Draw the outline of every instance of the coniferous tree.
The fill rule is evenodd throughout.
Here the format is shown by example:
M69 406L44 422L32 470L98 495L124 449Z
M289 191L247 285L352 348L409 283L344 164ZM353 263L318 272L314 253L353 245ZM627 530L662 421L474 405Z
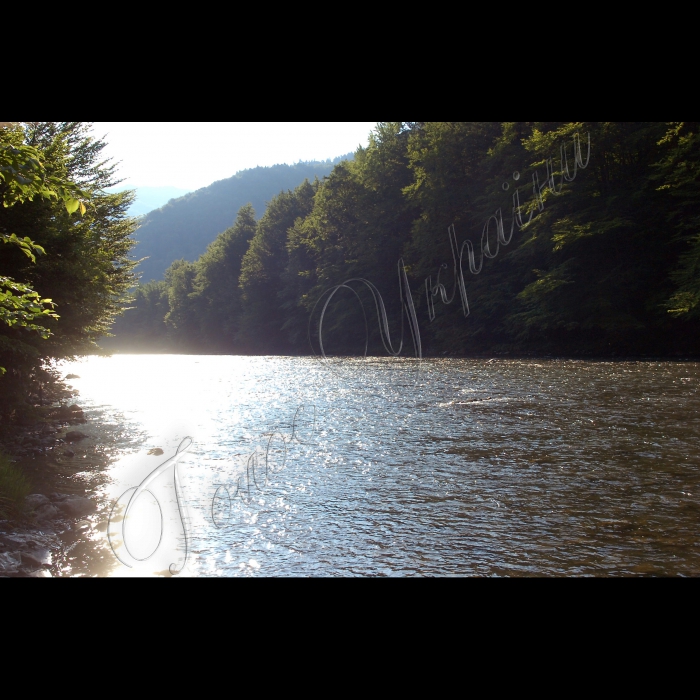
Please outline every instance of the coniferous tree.
M678 263L670 273L675 288L667 304L667 311L676 317L691 319L700 317L700 196L700 124L693 122L671 122L659 145L663 147L663 156L658 165L658 188L671 198L666 220L672 231L671 236L680 249Z
M184 260L177 260L166 270L165 277L169 309L164 319L169 335L176 349L188 351L196 348L200 343L201 324L195 289L195 280L197 272L196 265Z
M312 208L314 196L319 186L318 179L313 184L306 180L293 191L282 192L271 201L257 225L256 231L242 260L239 284L241 291L241 312L239 339L241 346L248 350L269 353L288 350L289 344L283 330L287 314L282 306L283 276L289 262L287 247L288 232L295 222L307 216Z
M239 348L238 336L240 327L241 306L239 280L242 260L256 231L255 211L250 203L240 209L233 225L218 236L208 247L197 263L194 301L200 321L200 340L208 349L235 353Z
M33 261L15 247L4 246L0 254L0 275L23 282L54 303L58 318L47 318L43 323L51 334L48 338L16 328L0 328L0 365L12 368L2 380L2 391L30 401L26 388L36 379L51 360L94 351L96 341L108 332L113 320L122 311L122 302L134 280L132 270L134 263L127 258L132 244L130 234L135 230L135 221L125 215L133 193L105 194L104 188L118 184L114 166L103 160L101 155L105 142L90 135L90 125L76 122L61 123L46 122L23 124L21 136L24 143L41 154L46 180L76 182L85 197L85 208L77 201L67 209L66 198L36 198L0 208L0 230L37 243L44 252Z

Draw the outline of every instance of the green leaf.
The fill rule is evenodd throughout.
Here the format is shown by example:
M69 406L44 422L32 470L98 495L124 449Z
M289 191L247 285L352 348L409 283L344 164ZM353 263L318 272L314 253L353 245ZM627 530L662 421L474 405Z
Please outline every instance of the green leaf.
M76 199L70 197L65 200L65 204L67 212L71 214L78 210L81 203Z

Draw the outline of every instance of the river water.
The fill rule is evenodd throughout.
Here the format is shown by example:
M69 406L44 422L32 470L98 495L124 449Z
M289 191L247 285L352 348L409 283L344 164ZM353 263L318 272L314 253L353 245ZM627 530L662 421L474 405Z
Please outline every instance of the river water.
M114 459L95 481L94 495L101 503L90 538L108 548L92 575L167 575L174 570L190 576L499 576L700 575L700 364L685 362L597 362L564 360L386 359L320 361L313 358L166 355L116 355L110 358L90 357L61 367L80 378L70 380L90 421L83 429L108 442ZM123 517L130 495L151 473L154 477ZM180 445L179 463L168 462Z

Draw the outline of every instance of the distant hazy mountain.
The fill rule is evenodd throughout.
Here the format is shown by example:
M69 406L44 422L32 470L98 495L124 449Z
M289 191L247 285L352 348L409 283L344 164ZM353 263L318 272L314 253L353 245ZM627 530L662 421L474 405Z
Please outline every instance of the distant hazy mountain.
M196 260L219 233L232 225L241 206L251 202L259 219L265 211L266 203L281 191L294 189L306 179L322 178L330 173L336 163L353 157L352 153L331 160L303 162L292 165L283 164L240 171L233 176L170 201L160 208L147 213L133 237L138 241L132 254L135 259L149 257L137 266L136 273L141 273L140 282L162 279L165 271L173 261L183 258L190 261Z
M161 207L167 203L171 199L180 197L192 191L192 190L168 186L151 187L147 186L139 186L137 187L123 187L109 188L109 191L122 191L126 189L135 189L137 194L136 199L128 211L129 216L141 216Z

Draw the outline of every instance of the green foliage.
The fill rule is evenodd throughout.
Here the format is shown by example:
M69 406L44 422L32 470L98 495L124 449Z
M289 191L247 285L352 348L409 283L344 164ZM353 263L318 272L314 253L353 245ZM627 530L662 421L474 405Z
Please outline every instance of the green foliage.
M280 352L286 350L288 345L286 335L283 330L288 315L284 305L284 276L289 264L289 255L287 249L288 232L298 220L302 220L310 213L319 184L317 179L313 184L306 180L293 191L282 192L270 201L264 215L257 224L255 232L242 259L239 286L241 290L241 309L238 339L240 346L250 352Z
M38 331L43 338L48 338L50 333L47 329L33 322L43 317L59 318L51 309L55 304L49 299L41 299L38 293L27 286L14 281L7 277L0 276L0 321L4 322L11 327L21 327Z
M698 353L700 335L700 128L691 122L398 122L378 124L366 148L359 148L352 161L338 163L327 177L272 197L260 222L240 213L235 226L225 231L196 262L179 261L165 275L169 309L165 317L168 337L177 347L222 352L308 352L307 329L312 308L325 291L351 278L364 278L377 285L387 305L390 328L398 333L401 317L396 270L398 258L405 260L426 354L502 352L596 354ZM357 338L364 340L364 318L356 297L346 290L335 296L324 321L324 340L337 352L357 352ZM467 315L457 292L460 273L447 232L453 225L469 309ZM370 351L382 354L376 321L371 322ZM365 310L373 317L374 301L364 297ZM434 311L429 309L426 288L433 290ZM484 231L488 232L487 254L482 256ZM505 226L497 238L497 223Z
M44 153L47 170L60 171L91 193L90 205L85 212L71 216L65 207L60 208L46 200L21 203L0 213L0 227L17 232L20 238L25 233L41 232L35 237L48 253L37 258L35 264L23 263L21 258L7 258L0 272L26 283L55 302L61 321L51 320L46 325L52 334L42 349L46 356L67 357L94 349L96 340L107 333L114 318L121 310L122 298L133 282L132 270L135 263L128 258L132 243L130 236L137 223L124 215L131 200L131 193L104 194L104 188L114 184L114 166L101 161L101 152L106 144L90 136L88 125L77 123L38 123L27 126L25 138Z
M292 165L282 164L243 170L230 177L173 200L164 206L143 216L135 236L138 243L134 253L143 259L137 270L141 277L142 282L163 279L164 271L177 259L195 260L205 252L207 247L219 234L230 226L240 208L249 202L260 215L270 200L281 191L293 190L306 179L322 178L330 173L335 163L347 157L343 156L332 161L320 162L302 162Z
M61 175L49 174L43 162L42 154L36 147L28 145L15 145L11 143L0 143L0 176L2 204L6 207L27 201L32 201L35 197L52 198L63 201L69 215L79 210L82 215L87 209L82 199L90 195ZM6 139L10 139L9 134Z
M238 347L239 320L241 311L240 299L241 291L238 282L241 271L242 260L256 231L255 211L250 203L240 208L234 224L219 235L208 247L197 263L193 294L182 308L196 313L200 331L199 335L200 341L211 350L234 352ZM171 318L178 305L171 296ZM189 322L194 323L195 319L190 317Z
M4 206L0 208L0 235L5 243L0 258L0 317L6 322L0 325L0 365L9 369L1 380L3 393L15 401L27 401L29 384L36 381L43 366L58 358L71 357L97 348L95 341L107 333L115 317L122 312L122 302L134 279L131 271L136 263L128 258L136 222L125 215L133 195L129 192L106 194L104 188L117 184L114 167L100 158L105 142L91 137L89 125L75 122L60 123L40 122L0 130L0 144L3 148L5 169L0 191ZM1 410L10 410L10 401Z
M30 238L25 236L23 239L18 238L16 234L0 234L0 240L4 243L16 244L22 252L33 262L36 262L35 251L41 254L45 254L44 248L33 242Z
M79 209L83 215L86 211L84 203L76 197L87 195L64 176L49 175L42 160L42 155L36 147L19 144L20 132L17 126L13 129L2 129L0 144L0 197L5 208L24 202L32 201L35 197L61 199L64 203L69 214ZM9 277L0 275L0 319L11 328L16 327L37 331L44 340L52 334L47 328L34 322L48 317L57 319L58 315L51 310L55 305L51 299L44 299L27 285L16 281ZM20 239L15 233L0 232L0 242L14 245L34 263L37 259L34 253L45 254L45 249L26 236ZM7 370L0 366L0 373L4 374Z
M410 132L403 123L381 123L371 136L368 147L358 149L352 162L340 163L320 186L314 197L313 207L306 218L298 220L288 233L288 269L284 275L285 285L281 293L286 303L286 320L284 326L290 343L297 352L308 352L307 330L310 312L323 292L347 279L364 278L376 284L385 301L391 327L399 331L401 308L398 294L397 261L402 254L408 232L419 210L403 193L411 182L408 152ZM340 353L347 342L357 346L359 337L364 338L364 317L359 303L344 303L338 296L338 302L329 307L324 323L324 336ZM370 325L370 352L379 352L381 348L377 323ZM374 314L372 300L365 297L364 302ZM366 294L365 287L359 286L360 294Z
M200 326L195 299L195 291L194 284L196 276L196 266L184 260L177 260L169 267L165 274L168 297L169 312L163 317L171 336L179 347L186 349L188 345L199 338Z
M6 519L21 512L26 497L31 491L31 485L20 469L14 465L6 455L0 453L0 518Z
M670 274L675 288L666 305L667 310L672 316L684 318L698 318L700 314L700 203L698 195L700 188L700 124L691 122L671 122L659 144L665 151L657 164L659 189L670 195L672 203L666 219L674 233L674 239L683 248L677 264Z

